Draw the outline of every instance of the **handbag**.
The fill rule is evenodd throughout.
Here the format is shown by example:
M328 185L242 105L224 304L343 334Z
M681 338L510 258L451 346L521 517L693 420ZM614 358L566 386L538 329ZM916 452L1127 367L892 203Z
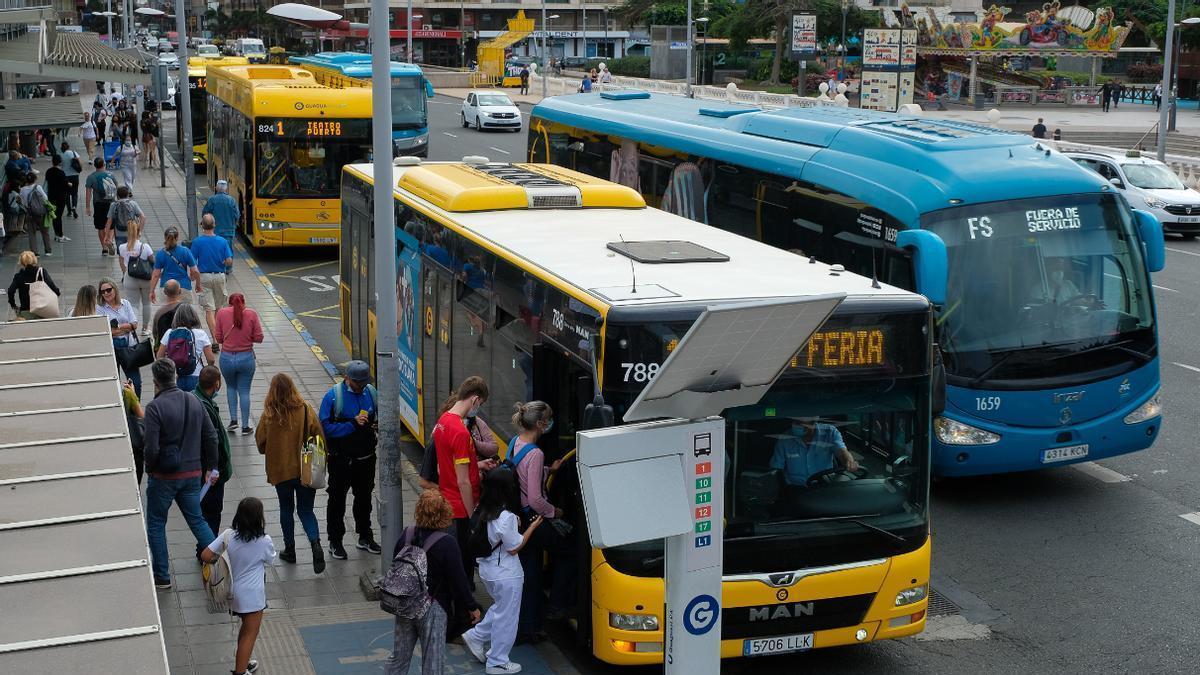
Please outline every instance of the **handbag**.
M43 269L39 267L34 281L29 283L28 293L29 297L29 312L38 317L44 319L56 318L60 316L58 301L58 296L43 279Z
M210 563L205 563L202 568L202 577L205 591L208 598L215 609L228 609L233 599L233 590L231 568L228 556L229 540L229 529L223 535L224 549L217 559Z
M138 341L136 331L130 334L135 342L134 345L117 350L117 358L123 370L127 373L136 371L154 361L152 346L149 340Z
M320 489L326 487L327 473L327 453L323 435L306 436L300 448L301 472L301 482L304 486L315 489ZM304 429L307 430L308 412L308 407L305 403L304 410Z
M143 280L150 280L152 277L152 266L149 259L141 256L142 248L146 244L141 244L136 258L130 258L127 268L128 275L133 278Z

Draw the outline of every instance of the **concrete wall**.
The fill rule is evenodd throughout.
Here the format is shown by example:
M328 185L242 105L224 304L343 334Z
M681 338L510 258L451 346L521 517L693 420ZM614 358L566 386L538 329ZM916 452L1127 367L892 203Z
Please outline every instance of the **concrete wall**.
M424 75L430 82L435 90L454 88L468 88L471 86L470 81L470 73L466 72L446 71L427 69L423 69Z

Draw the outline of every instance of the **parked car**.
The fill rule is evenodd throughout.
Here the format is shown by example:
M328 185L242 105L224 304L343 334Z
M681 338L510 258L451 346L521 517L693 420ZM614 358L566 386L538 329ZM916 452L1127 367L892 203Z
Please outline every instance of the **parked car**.
M499 128L512 129L519 132L522 127L522 113L506 94L502 92L489 90L474 90L468 93L460 112L462 127L474 126L477 131L487 128Z
M1137 150L1125 153L1104 151L1067 151L1066 155L1082 166L1095 171L1123 192L1131 207L1148 211L1158 218L1165 232L1179 234L1185 239L1193 239L1200 235L1200 192L1186 186L1168 166L1152 158L1141 156Z

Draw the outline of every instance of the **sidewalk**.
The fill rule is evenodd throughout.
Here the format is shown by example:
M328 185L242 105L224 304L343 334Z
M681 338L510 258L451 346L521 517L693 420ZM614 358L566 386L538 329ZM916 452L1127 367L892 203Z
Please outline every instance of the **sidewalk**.
M380 558L348 545L346 561L331 560L326 552L327 570L319 576L313 573L308 547L298 546L296 565L281 563L268 569L266 586L269 605L255 651L262 673L378 673L392 648L392 618L378 609L378 603L365 601L358 578L363 571L379 569ZM193 539L177 509L172 509L167 528L174 588L157 594L172 675L227 675L232 667L239 623L228 614L208 612ZM314 408L334 381L303 333L303 328L263 276L256 274L252 259L239 241L228 291L244 293L247 305L259 312L266 339L256 348L257 370L252 389L252 417L256 420L270 379L277 372L288 373ZM103 275L121 279L116 257L101 255L96 234L80 203L80 219L64 218L64 232L73 241L55 244L52 256L39 259L61 290L64 311L73 306L75 293L82 284L96 284ZM265 505L269 533L281 550L278 497L265 478L263 456L258 453L252 436L230 436L234 473L225 487L222 527L228 527L239 500L247 496L259 497ZM183 178L175 162L168 156L167 187L159 187L159 171L138 170L133 193L147 215L146 241L158 249L165 228L173 224L186 233ZM519 647L512 655L530 673L570 672L557 649L544 643L537 648ZM484 668L459 645L448 645L448 664L455 673L482 673ZM407 460L403 461L405 522L409 524L417 495L415 470ZM27 241L23 235L8 246L0 260L0 273L7 282ZM325 495L319 493L315 511L323 533L326 528ZM153 387L148 369L143 369L144 401L152 397ZM40 157L34 164L43 175L50 159ZM223 393L218 396L223 419L229 419ZM71 146L83 150L76 131L71 132Z

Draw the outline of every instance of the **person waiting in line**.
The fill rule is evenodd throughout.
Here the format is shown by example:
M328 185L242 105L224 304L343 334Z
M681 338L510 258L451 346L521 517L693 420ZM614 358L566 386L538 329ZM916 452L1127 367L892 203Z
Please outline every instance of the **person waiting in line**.
M172 585L166 536L166 522L171 503L177 503L198 545L208 546L215 538L200 510L201 477L217 465L217 434L200 401L176 387L176 366L170 359L160 358L150 365L157 393L146 408L145 425L145 470L148 475L145 507L147 534L155 583L158 589L169 589ZM161 451L168 448L177 449L168 453Z
M769 463L770 468L782 471L785 483L791 486L806 486L809 478L821 472L835 468L835 459L842 469L857 471L860 465L848 450L838 429L832 424L820 422L813 418L800 418L793 421L790 436L779 439Z
M218 472L216 481L210 483L208 490L200 502L201 513L213 533L220 531L220 521L223 508L224 487L232 475L233 471L229 438L222 424L218 405L215 398L222 386L220 370L215 366L208 365L200 370L199 382L193 394L202 404L209 419L216 430L218 450L218 460L214 469ZM198 544L196 557L200 557L203 547Z
M321 574L326 567L320 539L319 525L314 509L316 489L302 484L299 449L309 436L321 437L323 432L319 416L301 396L293 381L286 373L276 373L271 380L263 406L263 412L255 433L256 446L260 454L265 455L266 480L275 488L279 501L280 523L284 539L284 548L279 558L290 564L296 564L293 510L297 514L312 551L314 573Z
M67 317L79 317L96 315L98 312L98 293L95 286L90 284L86 284L78 289L74 307L68 311Z
M255 311L246 307L243 294L235 293L229 296L229 304L216 312L214 339L220 347L219 364L228 386L227 400L230 418L229 433L236 431L240 418L243 436L250 433L250 389L256 370L256 357L253 345L263 343L264 335L259 317Z
M328 480L327 525L330 555L341 561L348 558L342 543L345 532L345 505L348 492L354 490L353 515L358 539L357 548L373 554L381 554L381 548L374 538L371 520L371 502L375 479L376 427L377 413L375 389L369 383L370 367L362 360L353 360L347 366L344 380L330 389L322 399L319 416L328 444Z
M462 554L454 537L443 534L453 521L453 510L442 494L435 490L426 490L419 496L414 513L414 525L406 529L398 539L393 554L394 559L405 545L426 546L427 576L427 590L433 601L423 617L417 620L395 617L394 649L385 666L386 675L407 675L416 644L420 641L422 658L421 675L443 675L445 668L445 647L449 617L454 616L456 607L469 614L471 623L478 623L481 611L469 588L467 576L461 564Z
M215 312L224 307L228 300L226 271L232 264L232 250L228 242L215 234L215 222L210 213L201 218L200 236L191 242L190 250L196 261L204 291L197 294L197 302L204 311L207 324L211 333L216 334Z
M265 565L272 564L277 555L272 539L265 531L266 524L262 501L253 497L246 497L240 501L231 526L212 541L202 552L204 562L213 562L223 553L228 554L232 584L232 598L229 613L242 619L238 634L233 675L246 675L257 670L258 662L250 658L261 627L263 613L267 606L265 583Z
M470 516L474 512L480 492L480 468L472 437L466 425L466 418L477 413L490 394L486 383L481 377L473 376L465 379L457 389L457 400L439 417L431 435L437 458L438 487L453 508L457 536L460 549L464 552L463 565L469 580L473 576L474 560L467 552L470 527Z
M488 542L492 549L489 555L478 559L480 577L494 602L478 625L463 634L464 643L475 658L485 665L487 675L498 675L521 672L521 665L511 661L510 652L517 638L519 618L523 608L523 596L530 581L525 575L520 557L529 546L543 521L540 515L534 517L522 534L520 530L520 500L513 472L499 468L484 477L478 512L479 525L486 525Z
M485 474L498 466L498 453L499 445L495 434L477 411L468 410L463 419L471 436L481 474ZM436 446L431 443L426 447L418 479L421 489L438 489L439 476ZM459 395L456 391L444 401L438 413L439 418L459 400Z
M189 372L180 364L178 376L178 386L182 391L192 392L198 384L200 372L203 366L215 364L215 359L211 347L211 338L201 327L198 315L193 305L181 304L175 311L171 329L159 336L158 358L166 357L173 338L186 345L186 333L179 334L184 328L192 333L190 346L191 354L189 361L194 360L194 368Z
M195 259L188 248L179 245L180 232L176 226L168 226L164 232L164 245L155 255L154 269L151 280L150 301L156 303L156 290L160 284L172 279L178 282L183 301L189 303L194 301L193 293L203 293L203 287Z
M143 260L152 268L154 261L153 248L141 238L142 227L137 219L127 222L127 241L118 246L118 262L123 275L121 282L127 296L137 299L140 309L141 325L145 331L152 326L151 317L152 307L149 297L151 286L150 279L136 278L129 273L130 262L134 260Z
M99 295L98 313L109 319L113 348L119 351L136 345L138 324L137 315L130 302L122 297L116 281L108 277L102 277L96 287ZM138 369L124 370L126 377L133 382L136 394L141 398L142 388L142 378Z
M560 519L564 512L546 499L544 485L549 474L559 470L561 459L546 467L544 453L536 444L542 435L551 431L554 425L553 409L542 400L515 404L512 422L519 434L509 441L506 461L513 466L520 492L521 515L526 521L536 516L546 519ZM551 529L544 529L540 535L530 538L521 551L520 560L524 573L525 585L522 595L518 639L524 642L538 642L544 640L545 599L543 591L542 576L545 554L553 542Z
M30 305L29 288L32 283L39 280L44 281L56 296L61 296L61 292L54 283L48 271L39 265L37 255L32 251L28 250L23 252L18 256L19 268L14 275L11 283L7 290L8 301L11 307L20 319L35 319L42 318L30 312Z

